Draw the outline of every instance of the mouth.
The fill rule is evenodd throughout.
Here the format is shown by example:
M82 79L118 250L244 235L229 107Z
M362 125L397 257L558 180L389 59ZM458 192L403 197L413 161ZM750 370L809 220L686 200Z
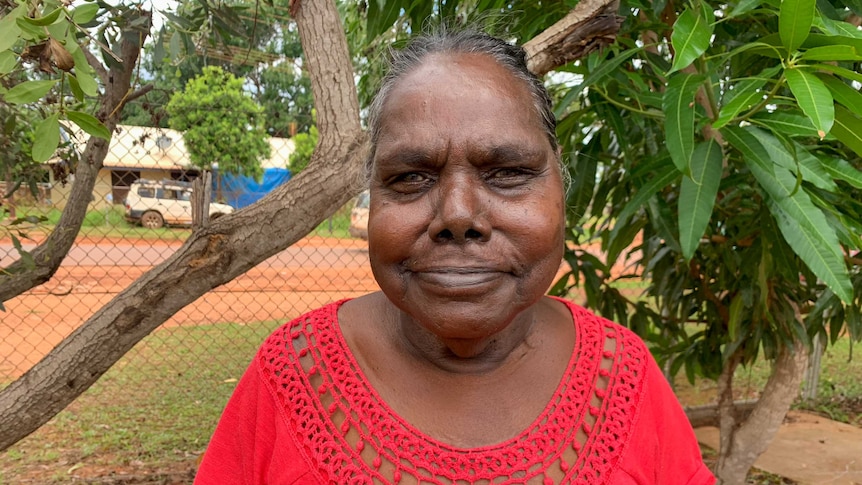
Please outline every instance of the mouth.
M497 269L476 267L445 267L441 268L430 268L411 272L422 284L446 293L452 292L457 293L461 292L484 291L486 286L499 281L506 273Z

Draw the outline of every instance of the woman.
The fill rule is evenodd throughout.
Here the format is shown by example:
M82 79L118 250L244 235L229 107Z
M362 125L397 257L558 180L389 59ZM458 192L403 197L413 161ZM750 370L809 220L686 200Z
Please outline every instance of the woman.
M231 399L204 456L196 484L437 483L616 483L713 484L685 415L643 343L629 331L562 300L544 296L562 261L564 238L564 186L550 100L541 83L526 70L523 50L484 34L462 31L418 38L397 55L370 112L371 150L368 166L371 201L367 236L372 270L382 291L317 309L278 329L263 345Z

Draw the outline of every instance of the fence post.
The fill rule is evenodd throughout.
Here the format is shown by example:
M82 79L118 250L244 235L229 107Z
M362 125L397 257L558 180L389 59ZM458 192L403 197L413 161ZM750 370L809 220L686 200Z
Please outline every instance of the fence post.
M825 343L821 344L820 334L816 334L813 339L813 348L806 372L805 380L802 393L803 400L810 401L817 398L819 385L819 379L822 355L824 349Z
M193 180L192 185L192 224L193 230L197 230L207 225L209 217L209 206L211 198L211 172L205 170L200 176Z

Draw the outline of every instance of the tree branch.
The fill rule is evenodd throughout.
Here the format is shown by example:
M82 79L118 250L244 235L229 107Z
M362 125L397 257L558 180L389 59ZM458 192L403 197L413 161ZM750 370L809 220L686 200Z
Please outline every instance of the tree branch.
M150 84L145 85L138 89L130 93L126 96L124 100L124 105L132 101L145 95L150 92L154 90L154 84L150 83Z
M83 48L81 49L85 56L87 60L89 65L93 68L101 81L103 85L107 85L109 81L109 72L102 64L95 55L91 53L88 49Z
M50 279L58 268L73 244L85 217L97 176L109 148L109 141L96 137L90 137L78 163L74 168L75 178L67 203L55 228L41 244L31 251L32 259L35 263L35 268L28 267L23 260L19 260L0 271L0 302L6 301ZM110 71L106 76L109 80L104 86L104 91L100 98L99 110L96 116L104 122L109 131L113 131L118 121L119 110L131 88L133 69L137 62L143 42L141 37L123 36L120 48L120 55L123 62L121 66Z
M585 56L594 51L610 44L614 41L622 19L616 15L619 5L618 0L585 0L578 3L574 9L562 19L529 41L524 44L528 60L528 68L540 78L551 70Z

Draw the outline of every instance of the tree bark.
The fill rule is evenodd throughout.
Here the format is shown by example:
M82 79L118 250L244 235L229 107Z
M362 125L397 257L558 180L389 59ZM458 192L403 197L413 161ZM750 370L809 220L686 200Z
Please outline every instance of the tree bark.
M765 451L777 432L794 400L798 396L800 384L805 371L808 351L802 344L798 344L793 348L785 348L781 350L773 365L773 371L769 378L760 398L746 420L741 418L728 400L732 398L732 371L723 373L719 381L720 402L719 406L721 411L719 460L715 472L720 484L737 484L744 483L748 472L758 457Z
M583 0L577 4L573 10L562 19L523 45L528 54L528 68L540 78L555 68L581 58L596 50L613 43L622 19L616 15L619 8L619 0Z
M693 428L708 426L720 427L721 411L720 405L714 404L707 404L698 406L686 407L685 412L688 419ZM733 402L734 415L739 419L743 420L747 418L757 403L757 400L743 400Z
M109 142L98 137L90 137L83 153L74 170L74 180L67 203L54 229L46 239L30 253L36 268L28 267L21 258L0 272L0 299L1 303L49 280L57 270L73 244L85 217L91 200L97 175L108 152ZM116 127L122 106L127 100L131 89L134 71L146 35L137 33L124 35L121 42L120 53L123 65L101 74L104 87L97 116L112 133ZM141 12L141 15L150 16L150 12Z
M135 344L175 313L208 291L229 281L299 240L361 190L362 165L368 153L368 140L360 125L358 101L345 35L334 2L305 1L291 3L306 58L318 115L319 140L307 169L256 204L217 219L194 233L174 255L145 274L97 312L24 375L0 392L0 452L36 430L88 388ZM530 48L534 54L554 50L549 45ZM77 191L89 199L92 187ZM564 28L570 20L564 19L557 27ZM78 230L70 231L72 239Z

